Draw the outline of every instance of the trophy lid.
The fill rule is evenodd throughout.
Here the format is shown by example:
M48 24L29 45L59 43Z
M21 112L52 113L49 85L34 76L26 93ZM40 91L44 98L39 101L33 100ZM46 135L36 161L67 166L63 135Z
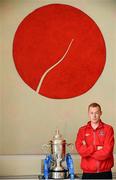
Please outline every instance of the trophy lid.
M60 135L59 129L56 129L55 134L53 137L53 139L49 142L54 143L64 143L65 141L65 140L61 134Z

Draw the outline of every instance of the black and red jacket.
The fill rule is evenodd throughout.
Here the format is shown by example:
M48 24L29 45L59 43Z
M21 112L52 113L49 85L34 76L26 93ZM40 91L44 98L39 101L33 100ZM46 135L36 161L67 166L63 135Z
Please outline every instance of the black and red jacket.
M113 128L109 125L104 123L100 120L99 126L94 130L91 125L91 122L88 122L88 124L80 128L78 132L75 144L78 152L81 156L81 167L84 173L93 173L110 171L114 164L113 152L114 144L114 133ZM99 150L97 150L97 146L103 146L103 149ZM86 143L85 145L82 143L83 139Z

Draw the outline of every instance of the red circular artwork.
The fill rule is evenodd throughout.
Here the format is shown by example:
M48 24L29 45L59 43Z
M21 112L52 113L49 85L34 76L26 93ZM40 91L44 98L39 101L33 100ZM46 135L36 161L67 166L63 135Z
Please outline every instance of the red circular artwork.
M17 70L24 82L34 90L40 94L47 97L57 99L63 99L75 97L83 94L93 87L103 71L106 59L106 49L104 40L102 34L100 30L94 21L86 14L80 10L74 7L68 5L62 4L51 4L39 8L34 11L27 16L21 23L18 28L15 34L13 45L13 52L14 62Z

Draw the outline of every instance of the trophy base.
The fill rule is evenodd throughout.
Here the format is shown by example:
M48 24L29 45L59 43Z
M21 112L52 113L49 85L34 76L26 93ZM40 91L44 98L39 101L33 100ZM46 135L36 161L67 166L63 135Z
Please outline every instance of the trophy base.
M78 180L82 179L81 176L83 175L79 175L79 176L76 174L75 173L74 180ZM43 175L39 175L38 178L40 180L45 180L45 177ZM71 180L70 176L63 178L55 178L58 179L62 179L63 180L64 179ZM50 178L47 179L56 179L54 178L48 177Z
M54 179L67 179L69 176L69 170L67 169L62 170L64 171L59 170L61 171L50 170L49 177L49 178Z

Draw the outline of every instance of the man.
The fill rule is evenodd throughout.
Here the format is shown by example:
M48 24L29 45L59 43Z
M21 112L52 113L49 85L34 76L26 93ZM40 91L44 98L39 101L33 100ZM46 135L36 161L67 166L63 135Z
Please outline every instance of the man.
M113 128L109 125L104 123L100 118L102 114L101 108L99 104L95 103L91 103L88 108L88 112L89 122L84 126L79 129L76 140L75 144L78 152L81 156L81 167L83 171L82 179L112 179L112 175L111 168L113 167L114 163L113 153L114 143L114 133Z

